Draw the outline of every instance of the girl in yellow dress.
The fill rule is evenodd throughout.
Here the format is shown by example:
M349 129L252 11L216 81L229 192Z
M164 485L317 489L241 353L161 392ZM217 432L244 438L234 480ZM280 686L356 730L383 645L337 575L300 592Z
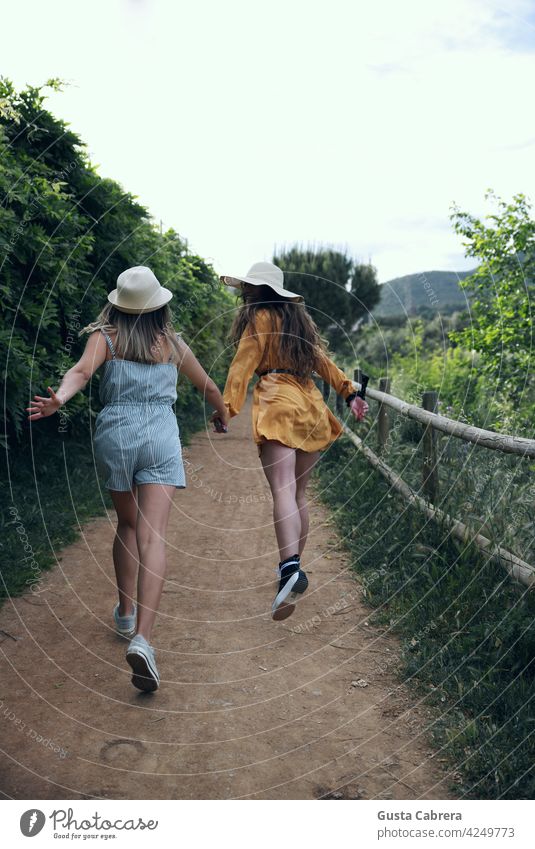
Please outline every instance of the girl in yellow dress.
M357 394L352 382L328 357L316 326L306 309L302 297L284 288L284 272L271 263L258 262L242 277L221 276L222 283L240 289L243 301L230 331L236 352L228 373L223 396L230 417L237 415L246 399L248 385L255 372L259 377L253 392L253 436L258 448L261 462L273 496L273 516L280 557L278 570L279 586L272 608L272 617L277 620L284 619L294 611L296 599L307 589L308 581L301 564L301 556L305 546L309 527L306 489L313 468L323 450L342 433L342 427L325 403L312 378L315 371L343 397L357 420L361 420L368 410L363 391Z

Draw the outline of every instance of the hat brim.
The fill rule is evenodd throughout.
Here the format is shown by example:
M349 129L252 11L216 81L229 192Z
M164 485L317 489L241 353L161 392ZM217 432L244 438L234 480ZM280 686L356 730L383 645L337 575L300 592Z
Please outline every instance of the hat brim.
M131 314L141 314L153 312L160 308L169 302L173 296L173 292L162 286L156 298L153 302L149 301L149 304L143 308L133 308L122 305L118 299L118 290L116 289L112 290L108 295L108 301L119 311Z
M248 283L255 286L267 286L275 292L286 299L298 302L304 302L303 296L281 287L263 280L259 280L255 278L245 277L236 277L225 275L220 275L220 280L226 285L235 288L240 288L243 283Z

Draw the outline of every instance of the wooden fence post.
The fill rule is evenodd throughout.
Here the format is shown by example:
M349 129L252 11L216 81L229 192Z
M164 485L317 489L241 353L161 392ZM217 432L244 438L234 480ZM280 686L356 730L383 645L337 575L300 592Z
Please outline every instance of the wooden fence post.
M378 419L377 423L378 429L378 443L379 451L382 452L385 448L387 444L389 435L389 428L390 424L389 420L388 407L380 401L378 411ZM389 394L390 392L390 378L380 378L379 385L379 391Z
M423 439L423 491L425 496L431 503L435 504L438 491L438 474L436 450L436 438L434 430L431 425L426 425L424 430ZM431 412L436 412L438 399L437 392L433 391L425 391L422 396L422 408Z

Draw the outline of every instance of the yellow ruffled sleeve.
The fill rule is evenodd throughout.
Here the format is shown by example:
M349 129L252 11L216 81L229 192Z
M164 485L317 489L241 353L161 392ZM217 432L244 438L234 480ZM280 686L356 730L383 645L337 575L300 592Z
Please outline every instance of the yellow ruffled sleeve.
M348 396L356 391L353 381L348 378L342 370L340 370L324 351L320 351L319 362L316 370L320 377L332 386L335 390L337 394L342 396L345 400Z
M246 399L248 385L263 358L268 336L265 317L262 311L258 311L255 317L255 328L248 326L243 333L240 340L234 357L229 369L223 394L223 399L231 418L238 414Z

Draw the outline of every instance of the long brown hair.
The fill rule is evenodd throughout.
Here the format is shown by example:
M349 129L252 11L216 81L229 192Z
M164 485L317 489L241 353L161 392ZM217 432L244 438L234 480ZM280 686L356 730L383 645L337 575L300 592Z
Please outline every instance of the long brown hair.
M171 362L178 363L181 357L181 353L176 333L174 329L170 310L167 304L160 308L151 312L139 314L129 314L115 308L112 304L108 302L95 321L91 323L80 331L80 335L100 330L107 333L111 331L115 333L114 347L117 355L123 359L144 363L155 363L162 362L162 345L164 338L168 343L171 355Z
M254 286L254 291L247 292L241 291L241 297L243 301L234 319L229 335L231 341L236 347L244 331L249 325L254 331L256 328L255 321L257 310L266 309L270 312L273 334L280 333L280 356L284 365L296 372L296 377L300 383L306 383L312 376L312 372L316 370L319 364L319 355L326 350L325 341L321 338L318 328L303 303L290 301L277 293L267 285ZM277 317L280 317L280 327L277 322Z

